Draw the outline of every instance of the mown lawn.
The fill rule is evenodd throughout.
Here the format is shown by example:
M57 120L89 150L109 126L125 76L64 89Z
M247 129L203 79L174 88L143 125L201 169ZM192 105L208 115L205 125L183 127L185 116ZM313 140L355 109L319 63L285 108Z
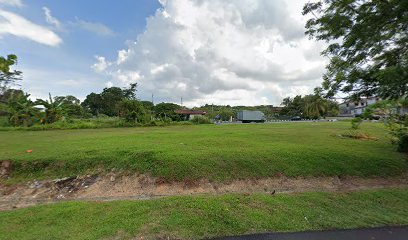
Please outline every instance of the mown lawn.
M349 131L350 123L344 122L334 123L288 123L266 124L182 126L164 127L70 130L40 131L0 131L0 160L11 159L14 163L13 179L21 179L48 178L89 173L112 169L146 173L162 177L170 181L178 180L205 178L216 181L257 177L266 177L281 173L290 176L348 175L363 176L386 176L397 175L407 171L408 167L406 155L397 153L387 137L387 132L381 123L362 123L362 131L380 139L376 141L369 141L340 138L336 135ZM25 153L29 149L33 149L33 153Z
M180 239L197 239L206 237L232 235L248 233L275 231L293 231L371 227L390 225L408 225L408 189L375 190L347 193L312 193L271 195L257 194L248 196L232 194L220 196L174 197L153 200L139 201L85 202L66 202L4 212L0 212L0 239L132 239L143 236L147 239Z

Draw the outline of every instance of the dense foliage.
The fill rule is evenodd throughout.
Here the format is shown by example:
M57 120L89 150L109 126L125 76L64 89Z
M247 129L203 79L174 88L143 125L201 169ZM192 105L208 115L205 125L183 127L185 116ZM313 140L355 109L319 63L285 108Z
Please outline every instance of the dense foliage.
M345 92L355 97L366 96L379 96L383 98L397 99L401 97L405 97L408 91L408 1L398 0L320 0L316 2L309 2L304 6L303 14L311 16L306 25L308 35L314 39L327 41L329 45L323 54L331 59L324 77L323 87L327 90L327 96L332 96L339 91Z
M408 101L399 99L400 100L386 100L380 101L367 107L362 117L369 118L375 116L384 120L385 124L389 130L391 137L391 142L397 146L398 151L403 152L408 152L408 117L405 112L408 108Z
M296 96L293 98L288 97L283 100L282 105L284 106L280 113L281 115L292 116L297 116L308 119L318 119L322 117L331 116L337 116L339 111L338 104L333 101L325 99L316 92L315 94L311 95L307 95L303 97L300 95Z
M13 70L11 68L12 66L17 64L17 56L12 54L11 54L6 57L0 56L0 91L1 95L6 90L8 86L18 80L21 80L21 76L22 72L21 71Z

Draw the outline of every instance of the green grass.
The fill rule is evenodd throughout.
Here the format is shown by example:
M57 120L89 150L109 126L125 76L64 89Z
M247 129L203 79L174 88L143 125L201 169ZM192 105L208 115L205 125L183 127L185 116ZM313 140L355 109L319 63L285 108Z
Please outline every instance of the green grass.
M173 197L153 200L139 201L91 202L67 202L4 212L0 212L0 239L126 239L143 236L154 239L162 237L189 239L195 239L207 237L271 231L296 231L330 229L338 229L392 225L408 225L408 188L396 189L363 191L350 193L312 193L272 195L258 194L247 196L233 194L221 196Z
M0 116L0 131L32 131L55 130L78 129L96 129L105 128L144 127L159 126L182 125L193 125L194 123L189 121L175 122L153 121L147 122L142 124L137 122L131 123L117 117L103 117L99 118L77 119L68 119L63 121L59 121L49 124L42 125L38 123L34 125L27 127L20 126L18 127L14 127L9 124L6 118Z
M160 176L170 181L178 180L205 178L216 181L274 176L277 172L289 176L315 176L350 175L366 177L371 176L393 176L406 172L408 168L406 155L395 152L395 147L391 145L384 127L379 123L362 123L362 131L380 139L376 141L370 141L342 138L335 136L349 130L350 123L338 122L336 123L291 123L232 125L211 125L135 128L96 129L41 131L0 131L0 160L9 159L14 161L13 179L49 178L88 173L113 169L134 172L149 173L155 176ZM26 153L26 149L33 149L33 154Z

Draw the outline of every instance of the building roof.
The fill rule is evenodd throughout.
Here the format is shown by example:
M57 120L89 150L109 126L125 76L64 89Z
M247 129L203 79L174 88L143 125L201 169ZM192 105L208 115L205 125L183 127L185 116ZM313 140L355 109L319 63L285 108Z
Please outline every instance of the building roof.
M190 115L206 115L207 113L207 112L199 110L193 110L185 109L181 109L179 110L175 110L175 113L179 114Z

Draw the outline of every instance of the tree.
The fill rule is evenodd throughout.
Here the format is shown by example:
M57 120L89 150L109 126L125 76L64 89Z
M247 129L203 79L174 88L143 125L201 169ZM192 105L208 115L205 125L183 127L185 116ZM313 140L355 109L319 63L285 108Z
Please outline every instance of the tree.
M323 78L323 88L327 91L325 96L332 96L339 91L345 92L356 98L363 96L377 95L383 98L397 99L406 96L408 88L408 1L400 0L320 0L316 2L306 4L303 9L303 14L312 16L306 23L307 33L310 37L330 43L323 54L331 59Z
M132 100L136 100L136 93L137 83L131 83L129 87L127 88L125 88L121 91L123 91L124 98Z
M324 115L326 111L327 108L326 103L323 99L315 95L308 95L303 98L303 105L304 103L303 110L303 116L310 119L317 119Z
M40 122L51 123L58 121L62 116L63 118L63 109L64 99L60 98L55 98L54 100L49 92L49 100L37 99L35 103L37 105L41 105L44 107L45 111L45 116L43 120Z
M154 104L150 101L141 101L141 103L145 109L149 111L153 111L154 109Z
M16 70L12 71L10 67L16 64L17 64L17 56L12 54L11 54L6 57L0 56L0 93L4 92L8 85L13 83L18 80L21 80L21 76L22 72Z
M124 118L126 121L131 122L145 122L146 120L146 112L144 108L142 103L137 100L123 99L118 104L117 108L119 112L119 117Z
M292 116L299 116L310 119L317 119L322 117L331 116L337 116L339 109L337 102L323 98L320 94L321 93L319 88L315 88L315 94L307 95L303 97L299 95L292 99L290 98L285 98L282 103L283 107L284 106L280 113L281 115Z
M30 126L32 123L31 118L37 114L38 114L38 109L35 108L35 103L30 100L29 97L30 95L18 90L19 91L11 91L6 104L5 110L8 114L8 119L10 124L14 126L20 126L22 125L26 127Z
M92 114L97 116L98 115L102 112L103 106L103 100L100 94L97 94L92 92L88 95L87 95L85 100L81 103L82 107L91 112Z
M284 106L281 112L282 115L293 116L302 116L303 114L303 107L302 96L298 95L292 99L289 97L283 99L282 105Z
M127 99L125 92L120 88L118 87L112 87L108 88L104 88L101 94L100 95L102 99L102 113L109 116L117 116L118 112L116 108L117 104L123 99Z
M92 93L88 95L82 104L83 107L88 110L94 115L104 114L110 116L118 116L118 111L117 107L119 102L120 102L124 99L132 100L136 100L136 88L138 84L134 83L129 85L131 87L122 89L117 87L104 88L100 94Z
M327 111L326 116L334 117L339 115L340 110L339 108L339 104L336 102L332 100L326 100L327 102Z
M67 116L68 117L78 117L82 115L83 114L83 110L81 105L80 104L80 100L74 96L70 95L66 95L68 96L58 96L54 98L54 101L63 103L61 105L63 114Z
M235 115L231 108L224 107L220 109L217 113L217 114L220 118L220 120L225 121L230 121L231 117L234 117Z
M178 121L182 119L181 118L180 115L175 113L175 110L181 109L182 107L176 104L172 103L166 103L162 102L164 103L160 103L155 106L155 112L156 116L162 119L166 119L166 120L170 119L174 121Z

